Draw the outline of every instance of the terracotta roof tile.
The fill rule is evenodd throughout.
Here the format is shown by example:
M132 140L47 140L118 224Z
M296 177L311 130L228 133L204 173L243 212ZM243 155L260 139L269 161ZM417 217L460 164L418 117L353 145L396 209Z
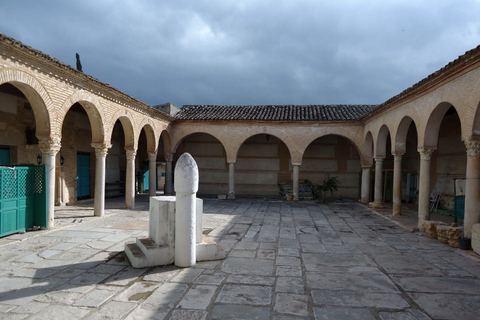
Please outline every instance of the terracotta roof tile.
M378 105L270 105L248 106L230 106L208 105L185 105L181 109L175 116L175 120L218 121L277 121L281 122L298 121L356 121L376 108Z

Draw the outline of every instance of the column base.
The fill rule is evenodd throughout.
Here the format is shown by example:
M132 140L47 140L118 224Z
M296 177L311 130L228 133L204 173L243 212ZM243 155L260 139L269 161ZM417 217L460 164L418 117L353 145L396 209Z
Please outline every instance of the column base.
M375 208L380 208L378 209L384 208L383 203L379 202L370 202L369 205L370 207Z
M230 200L235 200L235 193L230 193L227 195L227 199Z
M401 216L402 210L401 206L399 205L394 204L393 207L393 216Z

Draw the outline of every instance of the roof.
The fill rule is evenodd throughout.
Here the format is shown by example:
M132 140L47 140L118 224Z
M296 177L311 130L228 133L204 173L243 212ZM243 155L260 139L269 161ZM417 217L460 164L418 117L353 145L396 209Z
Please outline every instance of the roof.
M175 116L175 120L206 121L271 121L280 122L303 121L356 121L376 108L378 105L268 105L246 106L230 106L208 105L185 105L181 109Z

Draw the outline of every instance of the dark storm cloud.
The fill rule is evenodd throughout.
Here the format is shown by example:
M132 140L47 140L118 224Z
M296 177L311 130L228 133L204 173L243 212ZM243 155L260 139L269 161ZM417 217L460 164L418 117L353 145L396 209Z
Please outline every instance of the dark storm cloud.
M80 54L85 72L151 105L170 101L180 106L184 104L285 104L380 103L395 95L479 44L480 25L477 21L480 11L480 3L474 0L458 2L445 0L437 1L208 1L0 1L0 31L75 67L75 52Z

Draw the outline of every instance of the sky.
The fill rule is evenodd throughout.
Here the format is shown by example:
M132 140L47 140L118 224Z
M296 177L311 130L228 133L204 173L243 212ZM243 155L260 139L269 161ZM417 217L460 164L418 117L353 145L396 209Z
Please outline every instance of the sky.
M240 105L379 104L396 95L480 44L480 0L377 0L231 0L79 0L75 1L59 0L0 0L0 32L72 66L76 66L75 53L79 53L84 72L149 105L171 102L178 106L193 104Z

